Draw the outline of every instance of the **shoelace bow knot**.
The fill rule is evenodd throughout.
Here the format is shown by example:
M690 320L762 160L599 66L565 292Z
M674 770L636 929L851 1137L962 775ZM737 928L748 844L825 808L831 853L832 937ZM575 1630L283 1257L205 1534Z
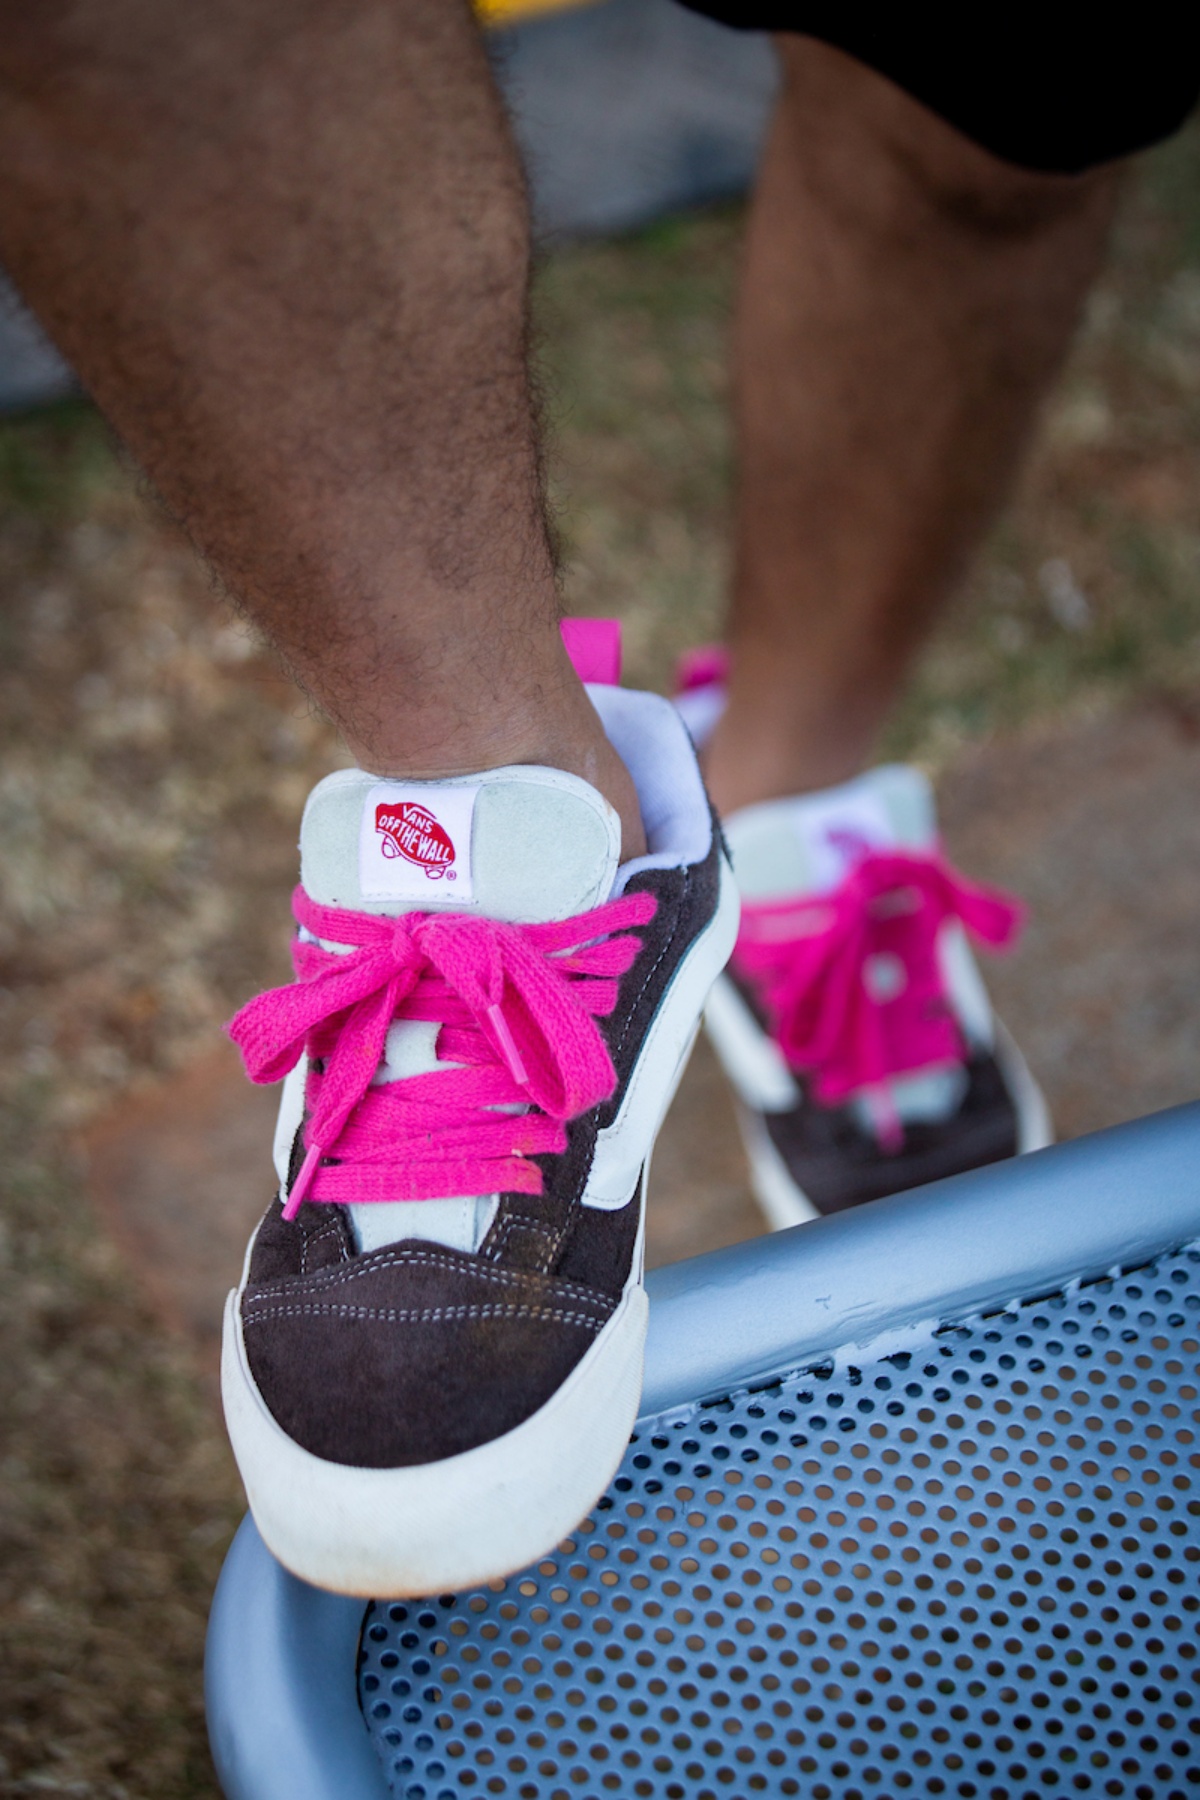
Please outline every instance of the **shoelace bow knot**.
M1021 903L999 891L969 882L939 855L869 852L852 869L840 886L829 894L774 903L744 903L733 963L762 1000L772 1032L790 1066L810 1075L817 1100L831 1105L902 1074L963 1060L964 1048L958 1023L948 1003L937 943L942 925L954 919L982 944L999 950L1012 944L1025 918Z
M653 895L636 892L564 921L516 925L460 914L407 913L395 919L321 906L298 887L293 894L294 917L313 937L348 948L336 950L299 938L292 945L297 982L262 994L243 1007L227 1027L255 1083L277 1082L309 1053L304 1163L288 1193L284 1217L293 1218L303 1199L337 1203L431 1199L502 1191L541 1192L542 1173L529 1157L566 1148L565 1124L613 1094L617 1075L595 1018L607 1016L616 1004L618 983L641 949L631 928L646 924L657 910ZM438 1062L456 1065L375 1084L392 1023L399 1019L436 1024Z

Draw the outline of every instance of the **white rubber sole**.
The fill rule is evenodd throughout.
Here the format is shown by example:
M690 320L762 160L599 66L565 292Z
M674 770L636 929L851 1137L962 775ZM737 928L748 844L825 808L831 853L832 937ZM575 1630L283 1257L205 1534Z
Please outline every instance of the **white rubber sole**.
M299 1446L275 1420L257 1388L246 1356L239 1301L249 1271L249 1249L241 1284L226 1301L222 1356L222 1393L229 1435L252 1513L263 1540L282 1565L315 1586L367 1598L399 1598L456 1591L513 1573L545 1555L589 1513L619 1467L636 1420L641 1394L648 1305L642 1282L646 1188L653 1141L691 1053L706 993L727 959L736 931L740 903L725 862L715 916L681 963L638 1061L654 1064L617 1123L617 1138L644 1137L624 1203L640 1205L641 1219L628 1286L614 1313L571 1375L537 1413L503 1436L467 1452L429 1464L393 1469L360 1468L327 1461Z
M780 1230L807 1223L823 1215L795 1180L771 1137L761 1114L735 1097L735 1107L753 1194L771 1230ZM1014 1101L1017 1117L1017 1155L1045 1148L1055 1141L1046 1098L1008 1031L999 1020L994 1020L995 1035L994 1054Z

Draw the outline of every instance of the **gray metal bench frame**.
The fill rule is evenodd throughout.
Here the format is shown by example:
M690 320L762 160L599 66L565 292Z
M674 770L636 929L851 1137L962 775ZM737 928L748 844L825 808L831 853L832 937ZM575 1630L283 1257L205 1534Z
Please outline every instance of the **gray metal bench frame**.
M1151 1259L1200 1236L1200 1106L1199 1102L829 1219L662 1268L648 1276L651 1309L643 1416L648 1421L701 1399L726 1395L913 1326L955 1320ZM210 1735L219 1778L229 1800L389 1800L390 1790L358 1702L357 1655L365 1605L309 1588L275 1563L247 1518L234 1540L213 1601L205 1674Z

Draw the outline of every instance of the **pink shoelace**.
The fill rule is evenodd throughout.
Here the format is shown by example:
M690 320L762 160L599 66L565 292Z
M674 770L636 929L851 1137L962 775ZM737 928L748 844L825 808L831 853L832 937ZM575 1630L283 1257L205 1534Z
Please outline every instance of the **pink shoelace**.
M999 891L969 882L939 855L868 852L831 894L763 904L744 902L733 965L761 1000L772 1034L792 1067L810 1076L817 1100L834 1105L856 1092L879 1088L891 1077L962 1061L965 1053L958 1023L947 1000L938 954L938 933L945 922L956 919L980 943L999 950L1012 944L1024 919L1020 903ZM898 1123L887 1119L885 1103L880 1136L896 1140Z
M283 1216L293 1218L303 1200L333 1203L416 1200L509 1191L541 1193L542 1173L529 1157L566 1148L565 1125L614 1093L616 1073L596 1019L612 1013L621 978L640 950L633 928L646 924L656 912L655 897L641 891L564 921L515 925L459 914L408 913L394 919L321 906L298 887L293 896L294 916L313 936L351 948L338 952L297 938L292 949L297 982L260 995L240 1010L228 1027L254 1082L279 1081L309 1053L304 1163L289 1191ZM437 1056L456 1065L372 1086L391 1024L398 1018L438 1023Z

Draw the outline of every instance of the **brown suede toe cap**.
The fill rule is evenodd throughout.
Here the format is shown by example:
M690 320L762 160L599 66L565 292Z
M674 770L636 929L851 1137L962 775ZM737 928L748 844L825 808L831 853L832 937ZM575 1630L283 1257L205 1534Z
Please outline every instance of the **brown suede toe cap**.
M274 1418L293 1440L322 1459L359 1467L401 1467L433 1462L475 1448L515 1428L542 1406L569 1376L614 1311L614 1298L572 1282L516 1271L434 1244L410 1240L303 1275L251 1284L243 1294L241 1308L246 1353L255 1383Z

